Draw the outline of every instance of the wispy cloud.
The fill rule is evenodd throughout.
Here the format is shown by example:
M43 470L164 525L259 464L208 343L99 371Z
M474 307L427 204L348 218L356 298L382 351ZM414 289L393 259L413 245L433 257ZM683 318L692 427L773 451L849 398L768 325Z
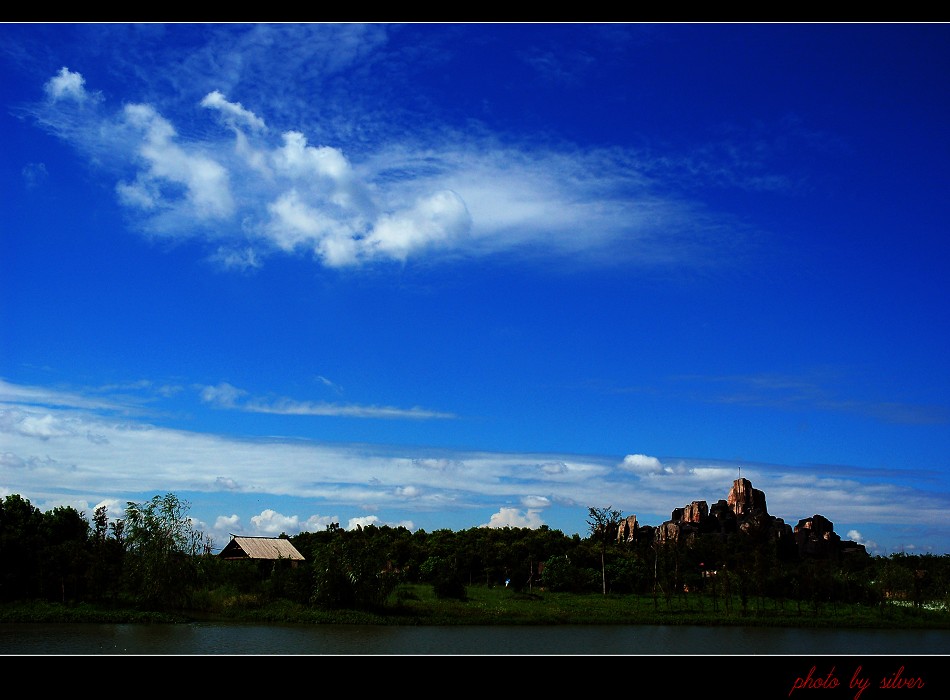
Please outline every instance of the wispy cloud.
M131 408L130 404L108 398L102 398L96 395L98 392L86 389L76 390L64 390L12 384L0 378L0 403L21 404L36 406L111 411L126 411Z
M195 105L210 117L208 127L184 135L159 106L141 101L110 109L102 97L87 90L85 77L66 66L46 83L47 101L31 107L37 122L66 140L115 177L116 198L142 232L152 236L201 239L209 246L208 257L225 266L246 270L260 267L272 255L305 255L328 267L344 268L372 263L508 254L555 256L565 260L653 265L711 263L718 223L695 204L662 192L642 156L618 148L583 150L569 146L505 142L489 135L444 129L355 151L358 159L346 154L345 145L314 144L304 131L291 127L274 131L254 109L216 89L204 94Z
M635 452L621 459L549 454L473 452L362 445L335 445L304 440L238 439L214 434L182 431L127 419L117 421L93 411L91 407L63 407L55 391L51 400L40 400L39 391L3 384L5 400L0 409L0 435L5 446L0 461L0 488L35 500L74 499L81 492L90 504L111 500L119 504L147 492L226 493L229 499L253 496L255 501L290 497L314 500L341 511L372 511L361 519L390 508L423 513L448 507L457 512L494 510L488 521L472 521L491 527L535 527L548 522L558 508L610 505L654 525L668 518L671 510L694 501L723 499L738 470L767 494L770 513L794 521L817 513L861 530L864 522L895 525L926 521L936 528L949 526L950 494L927 493L907 484L916 480L911 473L898 474L832 466L806 467L665 458ZM203 520L219 539L238 528L261 533L323 529L328 522L340 522L338 515L284 515L276 508L265 508L252 518L225 512ZM219 387L218 396L230 394Z
M202 401L219 408L239 410L252 413L283 415L312 416L342 416L354 418L419 419L445 419L456 418L455 414L426 409L418 407L402 408L387 406L371 406L302 401L285 398L266 400L258 398L245 398L249 393L225 382L216 385L200 387L199 393Z

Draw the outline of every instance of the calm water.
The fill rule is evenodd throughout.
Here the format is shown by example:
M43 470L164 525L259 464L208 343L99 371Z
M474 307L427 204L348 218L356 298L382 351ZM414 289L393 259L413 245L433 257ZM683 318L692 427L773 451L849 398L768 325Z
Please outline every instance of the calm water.
M182 624L60 624L0 623L0 655L460 655L810 655L950 655L950 631L910 631L781 629L748 627L638 626L501 626L419 627L340 625L259 625L208 623Z

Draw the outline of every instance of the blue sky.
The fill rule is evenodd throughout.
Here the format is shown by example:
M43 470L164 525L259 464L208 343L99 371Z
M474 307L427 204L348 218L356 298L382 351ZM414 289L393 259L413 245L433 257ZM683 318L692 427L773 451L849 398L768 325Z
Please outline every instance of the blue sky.
M942 24L73 24L0 24L0 179L0 496L19 493L44 511L61 504L121 517L125 504L172 491L188 502L197 526L222 547L230 534L267 535L370 524L458 530L479 526L549 527L586 536L588 508L608 506L655 526L692 500L722 500L739 473L765 492L770 513L792 524L818 513L875 553L950 553L950 373L948 204L950 27Z

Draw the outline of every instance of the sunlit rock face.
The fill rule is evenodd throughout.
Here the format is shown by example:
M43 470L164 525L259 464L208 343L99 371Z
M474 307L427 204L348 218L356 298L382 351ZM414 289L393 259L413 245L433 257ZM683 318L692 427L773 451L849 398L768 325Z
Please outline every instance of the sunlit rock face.
M753 488L751 483L748 479L739 478L734 481L727 497L727 503L737 517L759 515L768 516L765 493Z
M621 522L618 528L617 539L618 542L635 542L636 540L638 525L636 515L630 515Z

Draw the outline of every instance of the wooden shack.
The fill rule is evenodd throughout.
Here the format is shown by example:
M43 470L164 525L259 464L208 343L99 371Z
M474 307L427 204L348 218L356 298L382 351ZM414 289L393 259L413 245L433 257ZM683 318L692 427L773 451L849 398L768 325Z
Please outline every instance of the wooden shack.
M275 562L287 560L292 568L305 559L293 545L289 539L276 537L254 537L236 536L232 534L230 542L224 547L218 557L229 560L255 560L264 562L271 561Z

